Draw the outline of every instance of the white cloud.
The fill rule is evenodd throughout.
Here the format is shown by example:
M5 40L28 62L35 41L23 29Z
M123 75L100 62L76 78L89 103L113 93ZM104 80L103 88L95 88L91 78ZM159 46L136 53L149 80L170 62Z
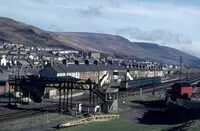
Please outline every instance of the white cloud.
M116 30L116 33L120 35L124 35L128 36L129 39L134 39L134 40L154 42L159 43L163 45L173 46L174 44L183 45L181 44L187 45L187 44L191 45L192 43L192 41L188 38L185 36L181 34L174 33L170 31L166 30L157 29L150 31L145 31L138 28L134 28L126 27L128 28L124 28Z
M84 15L89 16L93 16L91 17L97 16L101 16L102 14L101 8L103 7L99 6L101 7L96 7L91 6L87 7L87 8L80 11L81 15L82 15L86 16Z
M183 16L190 15L200 15L200 10L199 8L178 6L179 5L167 4L155 3L153 4L149 2L150 3L142 2L135 2L129 3L123 2L121 5L116 8L117 7L109 7L105 10L108 12L113 13L118 13L132 15L139 15L151 17L160 17L162 18L165 17L178 19L176 18L182 18Z
M199 53L200 45L200 41L193 41L181 34L178 34L168 30L159 30L145 31L138 28L130 28L126 27L128 28L117 29L116 34L121 35L127 38L131 41L136 42L145 42L156 43L160 45L165 46L172 47L180 50L192 55L196 56L200 58L200 51Z

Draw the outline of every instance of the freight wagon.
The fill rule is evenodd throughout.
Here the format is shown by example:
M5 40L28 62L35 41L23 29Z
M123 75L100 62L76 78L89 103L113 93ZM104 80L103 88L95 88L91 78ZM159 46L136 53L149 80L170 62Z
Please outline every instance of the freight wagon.
M120 85L120 89L123 90L131 89L141 87L152 85L156 84L155 85L162 83L161 82L161 78L159 77L153 77L151 78L147 78L132 80L125 81L121 81Z
M192 91L193 89L190 83L184 82L180 83L176 83L171 86L172 88L171 92L172 94L171 93L172 97L171 95L172 100L175 100L179 98L180 99L190 99L192 95Z

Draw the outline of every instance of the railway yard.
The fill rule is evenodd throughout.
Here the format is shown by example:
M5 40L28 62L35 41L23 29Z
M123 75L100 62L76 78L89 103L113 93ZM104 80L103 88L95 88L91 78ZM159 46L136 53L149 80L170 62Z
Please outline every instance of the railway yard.
M68 115L64 114L52 113L47 112L43 113L35 112L36 113L35 115L31 114L35 111L22 111L19 113L20 111L16 111L16 113L11 113L10 116L15 119L11 121L4 121L2 124L2 120L0 125L2 130L7 130L11 129L22 130L20 129L27 130L36 130L34 129L40 130L53 129L59 124L76 118L73 116ZM138 123L138 118L148 110L148 108L144 107L144 106L137 103L132 102L133 98L135 100L144 100L148 98L150 100L158 99L160 97L154 96L156 97L152 97L151 94L145 94L147 95L139 96L131 96L124 98L119 99L119 105L120 117L121 117L119 121L131 122ZM124 103L123 105L122 101L126 101L125 105ZM118 122L118 120L113 120L113 122ZM22 114L26 115L26 117L21 116ZM75 127L72 127L72 131L73 129ZM75 129L76 131L76 126ZM63 130L65 129L60 129Z
M169 112L166 112L167 108L165 99L166 95L166 89L172 85L176 80L164 83L155 86L149 86L142 89L129 90L120 92L118 94L118 112L120 115L120 119L103 122L94 123L72 127L70 127L70 130L87 130L134 130L164 130L168 131L176 129L186 129L192 125L195 124L194 130L198 126L200 126L198 120L190 120L186 122L179 124ZM9 106L5 103L1 103L0 110L0 124L1 130L50 130L57 129L58 125L83 116L82 114L72 114L68 112L59 112L59 106L61 109L63 105L59 105L59 101L54 99L44 99L43 103L36 103L32 102L27 105L18 104L16 109L13 103L13 106ZM73 98L73 107L78 103L88 103L90 96L89 94L81 96L77 96ZM192 78L187 80L192 84L198 83L199 78ZM58 130L66 130L65 128ZM3 101L7 100L4 97ZM151 93L154 92L154 94Z
M119 102L119 106L120 118L119 120L115 120L104 122L94 123L86 125L83 125L72 127L71 126L69 130L73 131L80 130L107 130L112 129L119 130L134 130L132 129L144 131L145 130L169 130L178 128L185 124L169 123L167 123L166 118L170 116L164 113L164 108L159 107L164 105L158 103L164 99L160 97L159 93L154 94L156 95L155 96L151 96L153 95L149 93L141 96L129 96L125 98L120 99ZM51 130L56 129L57 125L61 123L76 119L76 117L70 115L54 113L44 113L39 115L23 118L13 119L15 120L5 122L0 124L1 128L1 130L14 130L12 129L19 130ZM127 101L124 105L122 101ZM152 103L152 101L156 101L156 103ZM66 130L65 128L63 129L58 129L61 130ZM195 122L198 123L198 121ZM170 119L169 117L168 120Z

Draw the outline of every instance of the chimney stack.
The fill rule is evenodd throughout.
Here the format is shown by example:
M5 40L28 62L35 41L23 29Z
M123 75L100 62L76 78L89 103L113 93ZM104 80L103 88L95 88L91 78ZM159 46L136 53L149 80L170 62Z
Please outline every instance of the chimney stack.
M63 59L62 63L65 65L67 65L67 60L65 59Z
M89 60L85 60L85 64L88 65L89 65Z
M98 65L98 60L95 60L94 63L96 65ZM106 63L105 61L104 65Z
M75 60L75 64L78 65L79 65L79 60Z

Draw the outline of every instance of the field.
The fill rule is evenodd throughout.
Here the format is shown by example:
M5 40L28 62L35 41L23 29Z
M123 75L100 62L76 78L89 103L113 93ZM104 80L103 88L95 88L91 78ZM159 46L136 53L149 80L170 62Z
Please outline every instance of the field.
M119 119L121 120L113 120L108 122L94 123L93 123L89 125L84 125L68 128L64 129L61 129L61 131L199 131L200 125L200 120L191 121L186 123L171 126L169 125L149 125L137 124L126 121Z
M107 130L112 131L134 131L132 130L138 131L142 131L146 130L151 131L159 131L166 128L168 126L158 126L144 125L138 124L131 122L120 119L118 120L114 120L105 122L93 123L86 125L84 125L73 127L62 129L60 130L62 131L66 131L64 130L69 131L109 131Z
M29 117L30 118L17 119L9 122L1 123L0 124L0 131L3 130L26 130L30 131L41 130L51 130L55 128L56 126L64 121L68 121L74 119L74 117L66 115L60 115L56 113L48 113L50 114L45 114L37 116Z

